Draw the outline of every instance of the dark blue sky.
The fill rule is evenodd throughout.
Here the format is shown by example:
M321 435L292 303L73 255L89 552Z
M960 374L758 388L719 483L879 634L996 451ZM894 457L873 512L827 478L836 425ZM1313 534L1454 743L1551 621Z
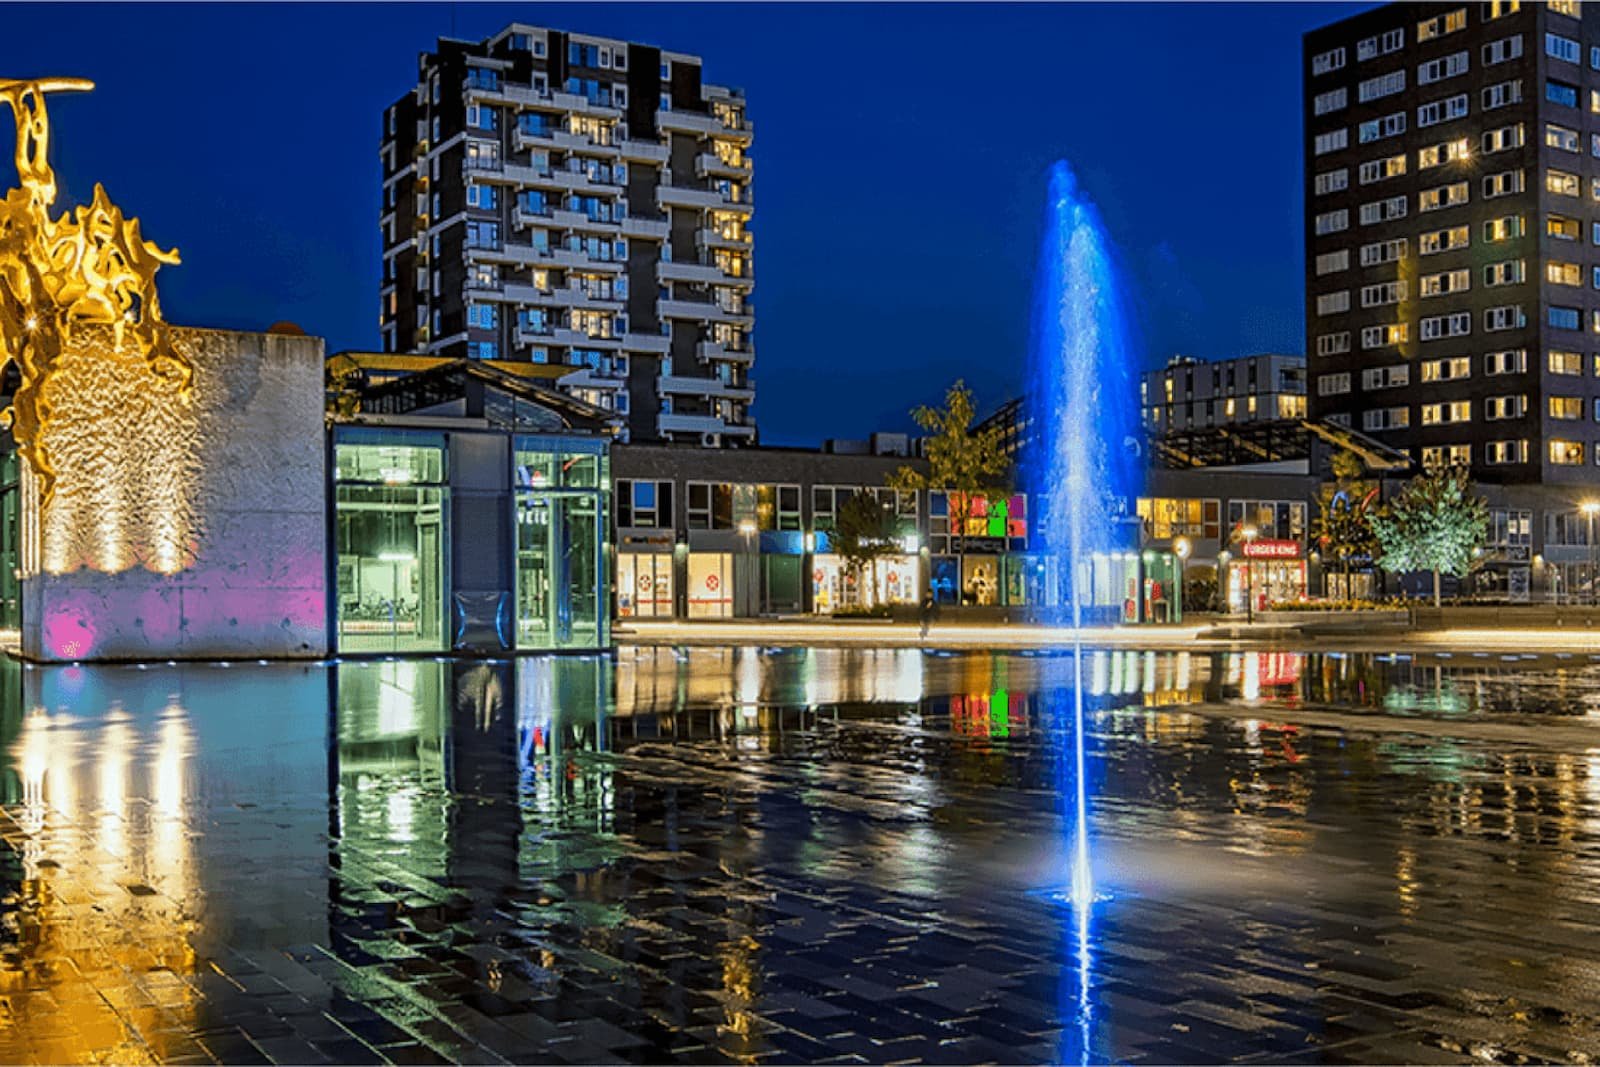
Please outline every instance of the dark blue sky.
M378 146L381 110L415 82L416 58L440 34L480 39L514 20L649 42L704 57L707 80L745 88L756 129L757 415L765 442L798 444L907 426L906 410L965 376L986 409L1022 387L1031 281L1047 167L1058 157L1072 161L1121 252L1148 365L1180 352L1206 358L1303 347L1299 35L1369 4L972 6L604 5L299 5L269 6L6 6L0 76L84 75L100 86L89 96L55 99L53 158L68 197L87 200L96 179L163 246L178 245L185 263L162 271L162 305L174 322L258 329L286 318L327 339L330 350L377 347Z

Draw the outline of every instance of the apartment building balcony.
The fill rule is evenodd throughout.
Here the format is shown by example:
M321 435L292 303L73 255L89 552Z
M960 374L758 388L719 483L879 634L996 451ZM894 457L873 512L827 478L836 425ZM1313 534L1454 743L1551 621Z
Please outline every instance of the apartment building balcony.
M507 243L496 249L484 248L470 248L466 250L468 262L480 262L516 266L546 267L552 265L553 261L550 250L522 244Z
M724 286L744 290L753 289L754 281L753 277L733 275L714 265L683 262L660 261L657 265L657 278L659 283L676 281L697 284Z
M600 260L590 258L585 251L557 247L551 251L552 261L555 266L571 269L619 273L626 269L626 264L615 260Z
M550 208L539 210L530 209L519 203L513 209L512 220L514 229L526 229L532 227L549 227L552 223L552 213Z
M553 209L551 216L551 224L560 228L587 230L614 234L619 232L620 219L592 219L586 213L565 209Z
M622 182L610 176L602 178L590 177L586 172L566 169L558 169L551 172L551 180L564 190L575 193L615 196L622 192Z
M535 328L519 322L515 331L515 342L521 347L551 345L554 341L554 329L547 325Z
M657 278L659 282L669 282L673 281L700 284L727 284L731 281L717 266L683 262L671 262L663 260L657 263Z
M586 96L554 90L550 95L549 103L554 106L575 113L604 119L621 120L622 110L607 103L590 101Z
M573 368L573 372L557 379L557 384L565 388L583 388L619 391L627 385L627 375L615 370L605 371L585 366Z
M547 301L555 306L574 309L599 310L619 313L623 311L625 302L623 298L592 296L580 288L562 288L551 291L547 297Z
M507 183L521 187L535 187L557 192L564 191L568 186L558 175L563 172L538 168L524 164L506 163L499 174Z
M703 323L723 323L749 327L753 326L753 313L731 312L712 302L677 299L663 299L658 302L659 313L663 318L682 319Z
M751 160L747 159L741 164L730 164L714 153L700 153L695 160L695 172L697 177L702 178L715 177L748 180L752 174Z
M559 127L549 126L539 129L528 129L519 124L515 129L513 135L513 145L519 151L526 151L534 149L548 149L555 146L555 140Z
M583 331L564 327L554 327L551 342L560 346L615 350L620 350L622 346L622 338L614 336L593 336Z
M502 284L500 292L500 302L548 307L555 306L554 291L519 282L507 281Z
M739 400L746 402L753 401L755 393L754 382L749 380L739 385L726 383L715 377L704 378L689 376L665 374L658 376L658 389L663 394Z
M696 244L698 249L702 251L717 249L747 251L753 243L751 234L744 233L734 238L725 237L716 230L709 228L703 228L696 231Z
M621 222L621 232L628 237L658 240L664 240L668 237L670 225L666 219L653 219L630 214Z
M753 203L748 199L737 201L727 199L716 189L693 189L663 185L657 187L657 206L663 209L670 207L731 212L747 215L753 213Z
M754 355L753 348L748 347L740 348L729 347L717 342L700 341L696 346L696 358L702 362L724 361L748 366L753 363Z
M755 427L749 424L728 422L716 416L669 413L662 413L657 416L659 431L663 433L718 434L726 436L753 437L755 433Z
M568 151L576 151L591 155L599 155L609 157L619 157L621 153L620 146L609 140L597 140L588 134L576 133L566 129L557 129L553 136L553 142L556 147Z
M620 142L620 153L622 158L631 161L647 162L659 165L664 164L669 160L670 152L667 146L656 142L625 139Z
M659 334L649 334L627 333L622 338L622 348L627 351L659 355L666 355L670 351L671 339L669 335Z
M747 145L753 138L753 124L746 121L742 128L734 128L726 125L712 114L674 110L656 112L657 128L667 131L697 135L704 137L712 136L731 140Z

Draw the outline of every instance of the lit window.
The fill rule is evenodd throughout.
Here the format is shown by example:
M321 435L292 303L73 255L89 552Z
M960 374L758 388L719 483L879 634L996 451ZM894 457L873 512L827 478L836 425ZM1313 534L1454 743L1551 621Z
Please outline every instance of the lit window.
M1548 443L1549 462L1554 465L1581 465L1584 461L1584 445L1580 442L1552 439Z

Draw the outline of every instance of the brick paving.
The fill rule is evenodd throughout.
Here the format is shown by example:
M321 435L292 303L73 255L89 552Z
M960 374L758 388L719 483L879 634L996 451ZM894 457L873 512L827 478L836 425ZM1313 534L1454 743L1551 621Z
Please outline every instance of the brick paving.
M1584 743L1600 672L1587 658L1524 660L1130 654L1093 662L1087 752L1097 900L1083 935L1064 896L1069 821L1070 658L652 649L610 660L30 671L0 676L0 1060L11 1062L433 1063L438 1062L1589 1062L1600 1052L1600 745Z

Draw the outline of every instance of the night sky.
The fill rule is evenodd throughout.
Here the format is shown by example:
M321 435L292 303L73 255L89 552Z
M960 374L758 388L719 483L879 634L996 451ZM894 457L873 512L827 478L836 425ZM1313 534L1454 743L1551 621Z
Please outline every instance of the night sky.
M949 380L965 376L985 409L1020 391L1045 172L1055 158L1070 160L1101 210L1124 266L1147 366L1178 352L1204 358L1303 349L1299 35L1371 4L1108 6L306 5L270 6L5 6L0 76L82 75L99 83L92 95L52 97L53 157L68 202L87 201L97 179L161 246L178 246L185 263L161 272L163 309L173 322L251 329L290 319L337 349L378 346L378 142L382 109L415 83L416 59L440 35L479 39L515 20L645 42L704 57L707 81L745 88L755 129L757 417L766 444L813 444L826 437L908 428L907 408L939 397ZM15 182L7 148L3 184Z

